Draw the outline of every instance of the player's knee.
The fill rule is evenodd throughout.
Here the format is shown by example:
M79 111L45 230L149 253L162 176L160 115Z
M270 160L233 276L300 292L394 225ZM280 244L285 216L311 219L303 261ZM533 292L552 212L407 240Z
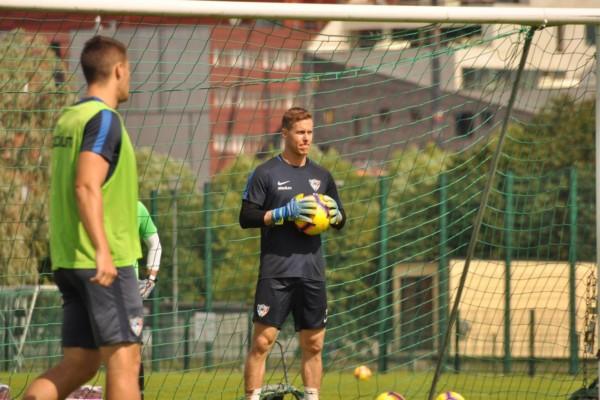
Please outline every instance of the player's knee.
M308 339L309 340L305 340L302 344L302 350L306 353L314 355L319 354L321 353L323 349L323 345L322 341L318 340L314 340Z
M272 346L274 342L274 339L272 339L266 336L262 335L255 337L252 349L255 352L260 354L264 354L268 353Z

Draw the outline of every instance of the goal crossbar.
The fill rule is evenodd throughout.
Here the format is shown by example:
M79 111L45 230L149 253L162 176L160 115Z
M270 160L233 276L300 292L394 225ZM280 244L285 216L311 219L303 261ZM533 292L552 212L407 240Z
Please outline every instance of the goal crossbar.
M546 8L524 7L494 7L492 13L490 7L449 7L339 4L310 4L288 3L198 1L175 0L167 2L160 0L108 0L101 2L93 0L58 0L51 3L41 2L37 0L0 0L0 10L64 12L91 14L146 15L202 17L276 18L288 19L321 20L442 23L511 23L536 26L570 24L600 24L600 8Z

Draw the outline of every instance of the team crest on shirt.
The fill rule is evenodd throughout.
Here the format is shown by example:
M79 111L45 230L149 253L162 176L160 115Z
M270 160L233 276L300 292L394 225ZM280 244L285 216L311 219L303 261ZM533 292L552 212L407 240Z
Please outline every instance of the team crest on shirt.
M313 188L314 192L317 192L320 187L321 181L317 179L309 179L309 183L312 188Z
M142 332L143 326L143 318L141 317L134 317L129 319L130 327L135 336L139 336Z
M263 304L258 304L257 307L257 315L261 318L262 318L267 315L270 309L270 306Z

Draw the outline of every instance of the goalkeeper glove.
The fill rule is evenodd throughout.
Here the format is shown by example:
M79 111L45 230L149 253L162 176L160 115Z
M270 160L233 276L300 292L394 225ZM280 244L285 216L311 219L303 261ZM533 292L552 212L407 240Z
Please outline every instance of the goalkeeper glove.
M281 225L286 220L292 221L299 220L307 222L312 222L311 216L315 215L317 207L317 203L313 196L307 196L300 199L292 198L286 205L272 210L272 219L276 225Z
M140 294L143 300L147 300L148 299L156 284L156 278L153 276L149 276L148 278L141 280L138 281L138 288L140 292Z
M331 225L338 225L342 222L343 216L339 209L337 202L330 196L324 195L323 198L325 204L329 210L329 220Z

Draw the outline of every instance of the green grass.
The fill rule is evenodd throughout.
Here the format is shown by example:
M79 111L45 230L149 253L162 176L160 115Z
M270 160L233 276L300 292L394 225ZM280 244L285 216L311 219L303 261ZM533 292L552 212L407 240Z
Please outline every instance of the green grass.
M567 399L569 394L582 386L581 377L559 374L538 375L533 378L517 374L505 376L488 374L466 373L456 374L448 373L443 375L438 386L439 391L452 389L459 392L468 400L506 399L515 400L554 399ZM234 400L242 397L242 375L240 371L215 370L207 372L160 372L147 375L146 382L145 400L160 399L204 399L211 400L221 399ZM404 371L376 374L369 381L358 381L349 373L332 372L325 375L321 392L321 400L344 399L373 399L382 391L393 390L401 393L409 400L426 400L432 375L428 373L413 373ZM13 398L19 397L29 381L35 378L36 374L0 372L0 382L10 384ZM281 382L281 375L267 373L267 380L271 383ZM300 376L290 376L291 383L298 388L302 388ZM99 374L92 383L103 385L103 375Z

